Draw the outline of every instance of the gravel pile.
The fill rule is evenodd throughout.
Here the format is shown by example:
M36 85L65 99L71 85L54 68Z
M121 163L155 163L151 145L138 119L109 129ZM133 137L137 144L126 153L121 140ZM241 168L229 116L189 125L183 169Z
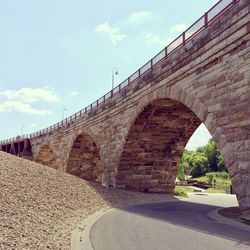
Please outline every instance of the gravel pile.
M1 152L0 153L0 249L37 250L51 249L55 250L60 249L70 249L70 238L72 230L85 218L89 215L103 208L112 207L118 207L125 204L131 204L152 201L163 201L172 198L163 194L147 194L111 189L107 189L99 185L87 182L79 178L51 168Z

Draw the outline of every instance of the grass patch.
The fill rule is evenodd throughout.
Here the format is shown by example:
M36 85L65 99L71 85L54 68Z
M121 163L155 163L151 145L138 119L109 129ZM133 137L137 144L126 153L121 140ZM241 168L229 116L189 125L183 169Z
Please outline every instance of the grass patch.
M225 177L223 172L210 172L212 173L207 173L207 175L196 178L193 179L198 181L209 184L211 184L211 180L209 175L214 174L215 184L215 188L210 188L205 191L205 192L210 193L225 193L230 189L231 181L230 179Z
M190 187L186 186L176 186L174 190L174 195L177 196L186 197L187 199L188 195L187 192L191 192L194 190Z
M221 177L218 173L214 172L210 172L213 173L214 173L215 178L216 182L216 184L227 185L231 185L231 180L228 178L224 179L226 178ZM204 182L209 184L209 178L206 174L205 176L197 177L199 178L195 178L192 180L196 180L200 182ZM211 173L206 173L209 174Z
M196 180L200 182L209 183L208 178L207 176L200 176L202 177L192 178L192 180Z
M208 190L204 190L204 192L209 193L226 193L226 190L224 189L219 189L215 188L217 189L211 188L206 189Z

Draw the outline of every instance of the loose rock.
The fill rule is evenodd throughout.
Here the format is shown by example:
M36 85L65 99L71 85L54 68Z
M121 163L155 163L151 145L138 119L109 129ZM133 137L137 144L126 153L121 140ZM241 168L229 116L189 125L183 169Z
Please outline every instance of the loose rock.
M70 238L72 230L78 226L81 221L89 215L103 208L118 206L143 202L148 201L163 201L171 197L163 194L149 194L125 191L109 188L105 188L97 184L88 182L72 175L65 173L31 161L26 160L1 152L0 153L0 250L10 249L41 250L47 249L62 250L70 249Z

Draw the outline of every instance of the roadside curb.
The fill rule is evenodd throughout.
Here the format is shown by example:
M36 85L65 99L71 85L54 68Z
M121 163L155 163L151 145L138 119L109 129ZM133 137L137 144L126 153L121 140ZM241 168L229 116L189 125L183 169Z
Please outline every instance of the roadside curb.
M222 208L218 208L220 209L216 209L211 211L207 214L210 218L212 218L218 222L221 223L225 224L230 225L239 229L243 230L248 231L250 232L250 227L244 224L234 220L234 219L227 218L219 214L218 211Z
M110 208L108 207L109 208L102 209L90 215L80 223L76 229L74 229L71 235L71 250L94 250L90 238L90 232L92 227L100 217L104 215Z

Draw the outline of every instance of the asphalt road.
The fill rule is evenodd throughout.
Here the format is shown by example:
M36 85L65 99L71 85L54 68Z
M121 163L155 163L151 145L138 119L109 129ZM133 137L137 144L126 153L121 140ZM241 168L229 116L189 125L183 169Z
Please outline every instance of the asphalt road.
M122 209L112 209L101 217L93 226L91 230L91 242L95 250L185 250L193 250L214 249L212 250L250 249L250 230L226 224L222 221L218 221L209 215L214 211L220 207L233 206L238 205L235 197L231 195L193 195L187 200L148 204L125 207Z

